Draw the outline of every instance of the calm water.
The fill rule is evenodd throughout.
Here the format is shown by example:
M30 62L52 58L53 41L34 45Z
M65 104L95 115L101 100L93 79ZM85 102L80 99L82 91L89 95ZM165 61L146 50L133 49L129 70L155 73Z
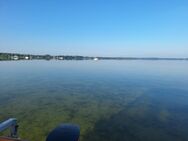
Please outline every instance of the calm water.
M81 141L172 141L188 141L188 61L14 61L10 62L0 62L0 119L1 121L10 117L16 117L19 121L20 129L19 127L20 136L31 141L44 141L48 133L56 126L60 123L69 122L79 124L81 128Z

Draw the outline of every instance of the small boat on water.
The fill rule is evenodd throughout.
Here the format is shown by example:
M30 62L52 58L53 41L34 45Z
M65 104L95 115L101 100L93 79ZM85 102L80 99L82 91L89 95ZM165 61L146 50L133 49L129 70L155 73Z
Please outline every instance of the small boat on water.
M60 124L59 126L52 130L49 134L46 139L46 141L77 141L79 140L80 132L80 127L78 125L68 124ZM25 141L27 140L23 140L18 137L18 127L17 120L15 118L11 118L1 123L0 124L0 132L1 132L7 129L10 129L10 135L9 135L6 137L0 137L0 141Z
M100 60L96 57L92 60L96 61Z

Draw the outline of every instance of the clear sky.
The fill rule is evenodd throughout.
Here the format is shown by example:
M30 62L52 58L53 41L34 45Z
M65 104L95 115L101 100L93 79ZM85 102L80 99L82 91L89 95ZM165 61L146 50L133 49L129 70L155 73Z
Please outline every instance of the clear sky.
M120 56L124 57L128 56L137 57L188 57L188 0L0 0L0 52L9 52L58 55L56 54L75 55L102 56Z

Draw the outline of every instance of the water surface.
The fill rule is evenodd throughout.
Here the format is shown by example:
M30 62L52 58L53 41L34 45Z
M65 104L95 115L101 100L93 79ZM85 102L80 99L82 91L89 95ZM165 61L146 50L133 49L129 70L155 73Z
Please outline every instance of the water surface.
M20 61L0 62L0 119L1 121L10 117L16 117L19 121L20 126L19 131L21 137L32 141L43 141L49 132L60 123L69 122L79 124L81 128L81 141L163 141L188 141L188 61L182 61L113 61L109 61Z

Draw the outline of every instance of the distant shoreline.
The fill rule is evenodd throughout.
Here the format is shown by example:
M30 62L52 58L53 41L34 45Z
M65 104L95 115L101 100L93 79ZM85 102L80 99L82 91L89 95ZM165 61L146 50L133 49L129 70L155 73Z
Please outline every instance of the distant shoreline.
M59 55L55 56L49 55L38 55L26 54L10 53L0 53L0 61L4 61L19 60L97 60L95 61L100 60L184 60L188 61L188 58L168 58L152 57L95 57L83 56L79 56L73 55L75 56L67 55Z

